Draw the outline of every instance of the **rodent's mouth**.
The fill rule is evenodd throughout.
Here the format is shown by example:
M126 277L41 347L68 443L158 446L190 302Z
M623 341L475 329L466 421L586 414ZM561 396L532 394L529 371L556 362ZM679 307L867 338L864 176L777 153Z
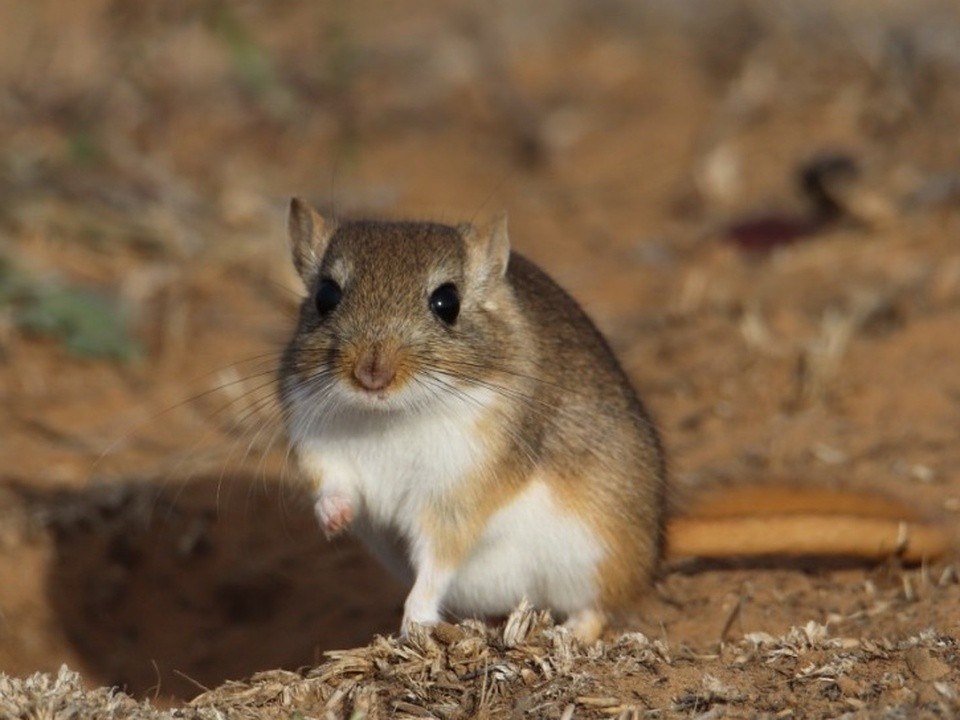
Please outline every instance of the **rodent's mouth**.
M346 384L350 389L352 395L368 399L379 401L384 401L389 399L397 394L399 387L397 383L392 382L381 387L369 387L351 376L346 377Z
M392 384L386 387L374 389L368 388L359 383L353 382L348 383L350 397L358 404L364 407L369 408L386 409L393 406L396 399L399 393L399 388Z

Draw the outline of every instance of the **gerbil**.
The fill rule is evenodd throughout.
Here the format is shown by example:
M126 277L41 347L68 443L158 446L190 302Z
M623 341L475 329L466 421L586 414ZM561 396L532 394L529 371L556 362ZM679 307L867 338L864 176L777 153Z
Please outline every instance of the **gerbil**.
M333 221L295 199L290 206L289 228L294 264L308 292L281 365L279 388L289 435L300 469L315 490L317 516L328 536L350 527L390 567L413 584L405 604L402 628L438 622L445 612L458 617L503 615L524 599L559 616L582 638L596 637L606 621L644 593L664 549L666 469L658 432L604 339L576 302L533 263L510 250L505 217L482 229L422 222Z
M506 614L523 599L559 614L584 634L644 590L661 553L665 465L655 428L604 340L574 300L528 260L510 251L505 218L485 230L428 223L330 222L296 200L291 205L290 228L295 266L310 292L282 364L280 392L300 468L317 488L316 512L329 535L351 525L381 559L415 582L405 605L403 625L437 623L443 610L461 616Z

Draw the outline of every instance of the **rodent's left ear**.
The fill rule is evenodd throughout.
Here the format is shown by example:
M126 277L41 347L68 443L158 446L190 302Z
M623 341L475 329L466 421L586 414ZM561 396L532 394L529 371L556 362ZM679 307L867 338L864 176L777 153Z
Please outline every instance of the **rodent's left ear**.
M336 222L326 219L301 199L294 197L290 203L288 219L288 230L293 262L294 266L305 284L309 284L332 236L336 229Z
M485 279L499 279L505 274L510 256L510 247L506 211L502 211L493 217L487 226L479 229L470 224L462 225L458 228L466 246L468 258L468 270L470 274L478 273Z

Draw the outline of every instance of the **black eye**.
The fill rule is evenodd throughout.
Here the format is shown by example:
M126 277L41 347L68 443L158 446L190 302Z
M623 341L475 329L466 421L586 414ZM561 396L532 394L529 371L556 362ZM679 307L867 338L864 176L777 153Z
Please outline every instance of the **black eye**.
M459 294L455 285L451 283L445 283L437 288L431 295L429 299L429 305L434 314L443 322L448 325L452 325L456 320L458 316L460 308L460 303Z
M342 289L336 281L329 279L322 279L315 296L315 305L320 316L324 317L334 310L340 303L342 296Z

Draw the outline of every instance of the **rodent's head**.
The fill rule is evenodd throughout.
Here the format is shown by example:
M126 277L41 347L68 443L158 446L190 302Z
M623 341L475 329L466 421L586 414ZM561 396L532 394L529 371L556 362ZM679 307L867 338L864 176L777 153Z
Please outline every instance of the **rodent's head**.
M485 389L491 370L510 366L507 360L520 317L506 275L510 254L505 215L485 229L423 222L335 221L325 218L297 198L290 205L289 228L293 262L308 291L301 308L298 328L286 352L281 377L281 394L288 407L305 404L333 409L412 410Z

